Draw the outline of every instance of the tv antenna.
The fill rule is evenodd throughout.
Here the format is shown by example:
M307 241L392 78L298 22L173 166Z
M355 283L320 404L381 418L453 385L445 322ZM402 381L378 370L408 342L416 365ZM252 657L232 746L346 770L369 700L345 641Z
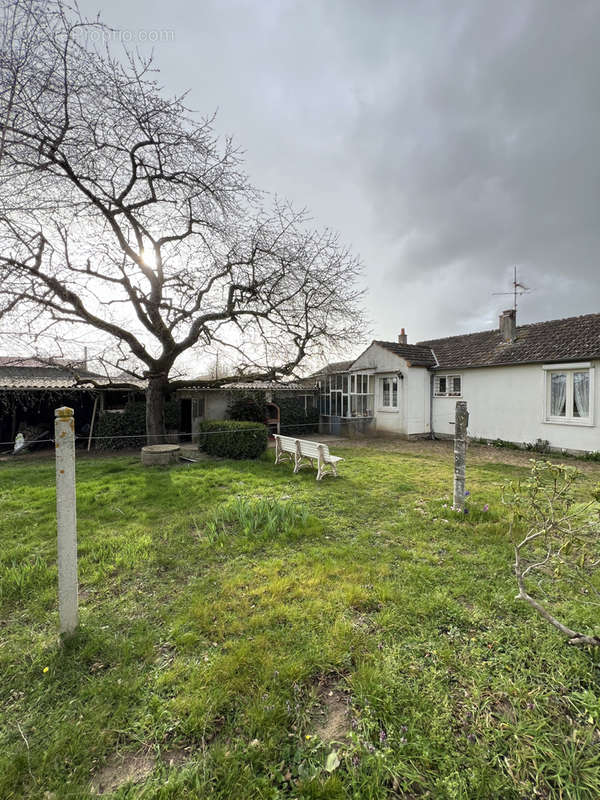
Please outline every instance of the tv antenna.
M517 268L515 265L514 269L512 285L513 287L512 291L508 292L497 292L491 293L495 296L500 296L513 295L513 308L516 313L517 307L517 297L529 293L531 289L518 281Z

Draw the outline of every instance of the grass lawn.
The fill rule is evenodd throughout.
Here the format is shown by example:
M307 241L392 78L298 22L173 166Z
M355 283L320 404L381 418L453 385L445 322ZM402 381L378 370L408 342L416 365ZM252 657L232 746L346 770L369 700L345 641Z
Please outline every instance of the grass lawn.
M78 481L81 629L65 647L57 644L57 587L53 460L0 464L0 798L55 800L92 797L96 791L117 798L465 798L600 798L600 691L594 654L571 648L527 607L518 603L500 491L503 482L525 474L525 467L475 459L469 466L470 514L460 517L450 512L451 454L447 448L429 452L380 450L376 445L344 449L339 478L316 483L313 471L293 475L290 465L274 467L272 451L257 462L210 461L168 469L143 467L131 456L79 460ZM564 614L589 619L592 609L566 602ZM597 467L589 468L583 482L598 480Z

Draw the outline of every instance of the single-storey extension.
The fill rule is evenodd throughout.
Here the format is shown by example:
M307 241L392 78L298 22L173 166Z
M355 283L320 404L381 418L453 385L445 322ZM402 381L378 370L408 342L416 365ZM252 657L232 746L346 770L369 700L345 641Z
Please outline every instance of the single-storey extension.
M184 435L190 432L195 436L202 421L227 419L229 405L237 398L247 395L258 397L265 404L266 412L265 420L271 432L278 433L294 432L299 434L303 426L312 430L316 427L316 413L310 412L317 407L316 382L312 381L304 382L252 381L237 381L225 384L206 385L205 381L199 382L191 381L177 390L177 397L180 409L180 430Z
M7 449L7 443L14 442L16 435L22 432L28 441L53 435L55 408L66 405L73 408L75 413L76 435L80 437L88 436L100 413L121 410L135 396L139 396L139 390L125 390L111 385L106 377L89 371L84 363L56 359L50 360L16 356L0 356L0 449Z
M318 383L322 431L343 432L359 431L386 432L407 437L452 436L456 399L467 401L469 410L469 436L488 440L501 440L519 444L547 443L550 448L574 451L600 451L600 393L596 388L598 368L600 364L600 313L517 326L515 309L501 313L498 329L409 344L404 329L396 342L374 341L356 360L329 365L314 376Z
M0 361L0 451L10 451L18 433L22 433L26 441L31 442L39 439L47 445L53 434L55 408L65 405L72 407L75 413L76 436L81 440L97 435L100 419L107 414L121 414L144 400L145 382L123 377L123 384L115 384L115 380L89 371L84 363L56 359L48 360L16 356L1 356ZM273 432L301 434L303 430L314 431L318 424L316 382L237 381L226 384L207 385L206 381L192 381L178 388L173 394L167 421L169 434L176 441L188 441L204 420L222 420L228 416L228 407L237 398L250 395L260 400L266 411L265 421ZM136 417L136 430L123 430L123 434L139 435L139 413Z

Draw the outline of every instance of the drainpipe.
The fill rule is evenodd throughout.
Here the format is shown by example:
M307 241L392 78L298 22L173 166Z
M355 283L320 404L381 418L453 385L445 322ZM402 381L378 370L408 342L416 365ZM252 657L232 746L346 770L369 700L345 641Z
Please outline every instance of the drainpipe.
M435 440L435 436L433 428L433 408L434 386L434 375L432 372L430 375L430 439Z

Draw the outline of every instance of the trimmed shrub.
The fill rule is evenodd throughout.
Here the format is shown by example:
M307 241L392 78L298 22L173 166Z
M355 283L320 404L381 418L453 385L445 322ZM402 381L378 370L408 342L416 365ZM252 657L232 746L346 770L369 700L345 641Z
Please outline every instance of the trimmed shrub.
M200 449L211 455L227 458L238 459L256 459L264 452L267 446L267 429L265 425L257 422L230 420L202 422L199 426L198 442Z

